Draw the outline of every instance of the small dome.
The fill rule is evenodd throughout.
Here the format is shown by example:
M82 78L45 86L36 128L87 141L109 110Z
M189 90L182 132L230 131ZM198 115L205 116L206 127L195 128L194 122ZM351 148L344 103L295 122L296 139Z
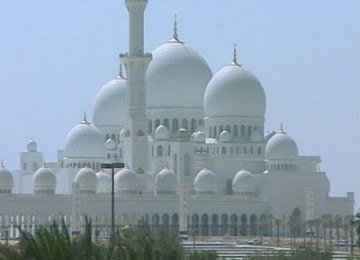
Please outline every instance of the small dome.
M93 193L95 193L97 189L97 177L95 173L91 168L85 167L81 169L77 172L77 173L74 181L79 183L80 188L80 192Z
M169 131L167 127L163 125L160 125L156 128L155 133L155 139L159 141L162 140L168 140L170 136L170 135Z
M193 135L193 142L198 143L205 143L206 141L206 134L202 131L197 131L199 132L195 132Z
M73 128L71 130L66 137L65 140L64 156L67 158L104 158L105 151L105 147L104 143L103 138L101 134L97 128L86 121L86 116L84 120Z
M231 64L220 69L213 77L210 81L206 89L204 97L204 107L205 115L209 117L251 117L264 118L266 105L265 94L261 84L257 78L251 73L246 70L241 66L236 64Z
M213 172L207 169L204 169L197 173L195 180L194 179L194 184L195 190L197 194L215 194L217 189L216 180L215 176Z
M53 170L44 166L40 167L35 173L33 177L33 182L34 192L37 193L54 193L56 187L56 183L57 183L55 174Z
M115 178L115 184L117 188L117 190L123 193L127 191L129 192L127 193L133 192L137 192L139 189L138 185L137 176L134 171L128 168L125 168L116 173Z
M148 108L164 108L175 107L179 109L185 107L198 108L202 108L202 101L206 86L212 75L211 71L205 60L193 49L185 43L175 40L163 44L152 52L153 61L148 66L146 78L147 86L146 103ZM183 101L186 96L186 102Z
M103 86L97 94L94 101L93 106L93 121L94 125L99 126L112 126L110 127L119 126L123 126L126 116L126 80L120 75L119 77L111 80Z
M117 148L116 142L112 139L110 138L105 142L105 146L106 150L116 150Z
M32 139L30 139L27 143L27 151L30 152L36 152L37 150L37 143Z
M10 171L5 168L1 163L0 166L0 190L6 190L11 191L13 187L13 177Z
M110 193L111 191L111 176L105 172L103 171L101 171L97 173L96 174L98 185L98 193Z
M220 142L225 143L226 143L230 142L231 138L231 135L227 130L223 130L220 134Z
M235 176L233 180L232 187L235 192L254 192L255 190L255 181L254 177L252 173L246 170L242 169L242 170L238 172Z
M161 170L156 177L156 184L157 194L168 194L172 195L176 194L177 190L177 177L173 170L166 168L162 170Z
M268 160L297 160L298 156L299 155L297 146L294 140L284 132L280 131L281 132L278 132L270 138L266 146L265 153L265 158Z

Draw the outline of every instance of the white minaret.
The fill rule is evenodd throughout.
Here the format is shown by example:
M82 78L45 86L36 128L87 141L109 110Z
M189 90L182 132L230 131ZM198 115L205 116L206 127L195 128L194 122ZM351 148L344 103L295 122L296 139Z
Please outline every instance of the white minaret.
M148 169L148 121L146 117L146 70L152 58L150 54L144 54L144 12L147 4L147 0L124 0L129 13L129 52L120 55L122 61L126 69L126 98L128 113L127 119L125 125L124 156L124 163L130 168L139 174L147 173Z

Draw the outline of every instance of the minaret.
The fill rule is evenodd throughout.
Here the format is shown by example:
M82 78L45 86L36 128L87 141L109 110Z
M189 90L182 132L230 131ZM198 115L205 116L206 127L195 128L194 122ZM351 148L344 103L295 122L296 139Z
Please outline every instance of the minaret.
M147 4L147 0L124 0L129 13L129 52L120 55L122 61L126 69L126 98L128 114L125 126L124 155L124 162L138 174L147 173L148 165L148 121L146 117L146 70L152 58L150 54L144 54L144 12Z

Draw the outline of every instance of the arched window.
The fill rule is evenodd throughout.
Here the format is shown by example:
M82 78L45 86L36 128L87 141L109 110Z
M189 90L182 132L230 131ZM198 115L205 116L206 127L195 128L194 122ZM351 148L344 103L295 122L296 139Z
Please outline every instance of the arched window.
M251 136L252 132L252 128L249 124L248 128L248 132L247 135L250 136Z
M173 119L172 122L172 132L175 133L179 130L179 124L178 119Z
M222 147L222 154L226 154L226 147Z
M191 131L192 133L195 132L196 128L196 121L197 120L193 119L191 121Z
M184 128L188 130L188 123L187 119L182 119L182 128Z
M38 169L38 165L35 161L33 164L33 170L34 172Z
M258 155L261 155L261 147L258 147L257 152Z
M255 236L257 235L257 216L254 214L253 213L250 217L250 235Z
M225 129L230 133L231 133L231 129L230 125L227 125Z
M163 156L163 146L159 145L158 147L157 145L157 157L159 157Z
M241 125L241 136L245 136L245 126L243 125Z
M199 126L204 126L204 121L205 120L201 119L199 121Z
M247 154L247 147L245 145L244 150L244 154Z
M232 193L232 181L231 179L227 179L226 182L226 195L231 195Z
M190 170L191 168L190 162L191 164L190 157L190 156L187 152L184 156L184 175L186 176L190 176L191 172Z
M208 227L209 229L208 222L209 218L207 214L203 214L201 218L201 230L200 235L204 236L208 236L209 234L209 232Z
M217 236L218 234L218 216L217 214L213 214L211 218L212 221L211 226L211 235L213 236Z
M240 223L241 221L240 228L240 235L243 236L247 236L247 216L244 214L242 214L240 218Z
M168 120L167 118L163 120L163 125L166 126L169 130L169 118Z
M237 137L239 133L238 132L238 125L234 125L233 128L233 136Z
M160 119L156 119L155 122L155 130L160 124Z
M223 126L221 125L220 124L219 130L219 134L221 134L223 130Z
M152 120L149 120L149 134L152 134Z

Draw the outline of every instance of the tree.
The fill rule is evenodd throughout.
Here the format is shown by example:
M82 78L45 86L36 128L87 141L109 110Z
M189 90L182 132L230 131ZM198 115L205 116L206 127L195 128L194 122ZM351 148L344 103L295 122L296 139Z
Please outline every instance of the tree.
M334 219L334 224L336 232L336 243L338 249L339 247L340 233L340 229L342 225L342 217L340 215L336 215Z
M354 215L347 215L344 217L343 224L343 230L345 234L345 238L346 242L350 241L349 240L349 231L352 226L352 222L354 217L352 216ZM348 244L347 242L346 244L346 248L348 248Z
M321 223L320 219L315 219L314 222L314 226L316 230L316 247L318 251L319 248L319 243L320 229Z
M312 249L313 243L313 236L314 232L313 228L314 230L315 221L313 220L308 220L307 219L306 224L310 229L310 234L309 232L310 238L310 246Z
M279 240L281 239L279 239L280 235L280 226L281 220L277 218L276 217L275 222L277 229L277 246L279 246L280 242Z
M354 220L355 229L358 237L357 244L358 247L360 247L360 209L356 214Z

